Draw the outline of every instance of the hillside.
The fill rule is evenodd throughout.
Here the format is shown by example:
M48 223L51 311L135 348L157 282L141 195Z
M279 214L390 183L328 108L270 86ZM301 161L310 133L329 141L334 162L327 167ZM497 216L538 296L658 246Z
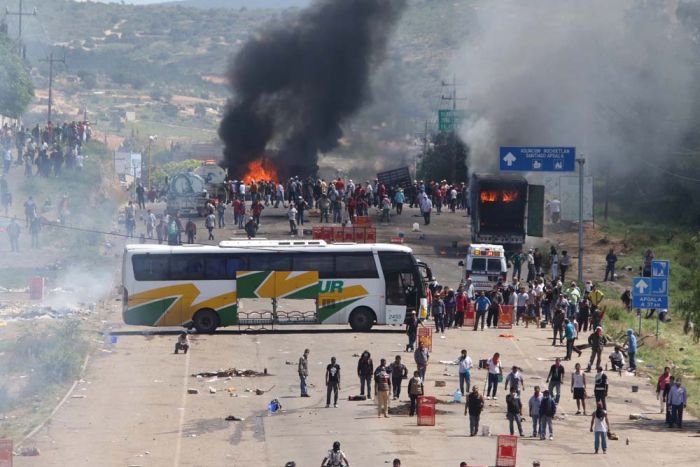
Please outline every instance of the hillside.
M310 4L312 0L180 0L180 4L184 6L190 7L207 9L214 8L229 8L233 9L248 8L266 9L271 8L276 8L304 7Z
M189 7L191 2L139 6L113 3L78 3L66 0L35 0L40 15L24 19L23 28L29 63L36 67L37 95L46 95L48 68L40 61L51 51L60 56L65 52L66 64L56 68L57 113L73 118L85 106L98 116L94 120L115 122L114 112L136 111L137 119L157 124L155 131L168 132L161 124L175 125L169 132L182 136L181 127L200 127L210 130L205 139L213 138L222 106L229 95L224 74L231 57L252 35L261 33L268 22L292 19L299 10L226 9L210 10ZM428 110L434 107L450 54L458 43L457 27L468 28L469 24L454 14L455 3L444 0L412 0L393 38L385 64L378 75L375 104L353 123L354 129L372 129L378 138L412 134L417 128L416 122L429 117ZM39 120L46 104L42 99L27 120ZM9 35L16 37L16 21L9 20ZM66 24L80 24L80 29L69 28ZM129 131L122 124L115 129Z

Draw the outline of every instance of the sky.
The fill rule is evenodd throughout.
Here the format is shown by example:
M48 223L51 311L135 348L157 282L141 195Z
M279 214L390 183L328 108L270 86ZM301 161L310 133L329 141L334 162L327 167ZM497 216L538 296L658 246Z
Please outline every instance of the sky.
M230 0L231 4L235 4L235 7L245 6L249 8L259 6L263 3L268 6L280 4L286 7L291 6L307 6L312 0L234 0ZM137 5L142 4L153 4L171 2L174 0L124 0L124 3ZM121 3L120 0L92 0L104 3ZM189 3L193 3L198 0L189 0Z

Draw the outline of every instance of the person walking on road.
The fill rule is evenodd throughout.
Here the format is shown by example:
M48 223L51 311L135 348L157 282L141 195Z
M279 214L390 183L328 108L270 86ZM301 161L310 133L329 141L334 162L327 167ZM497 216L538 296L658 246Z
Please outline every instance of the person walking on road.
M336 362L336 357L331 357L331 363L327 366L325 380L327 389L326 408L330 407L331 392L335 393L334 394L334 407L337 408L338 396L340 388L340 366Z
M506 376L505 383L505 390L507 391L510 385L511 390L514 388L517 393L519 398L522 389L524 389L524 381L522 375L517 366L513 366L511 372Z
M366 350L365 350L358 361L357 373L360 380L360 395L365 395L365 386L367 391L367 398L371 400L371 382L374 372L374 368L370 353Z
M419 341L418 347L414 353L414 359L416 364L422 381L425 382L425 377L430 356L429 351L425 348L423 343Z
M565 360L567 361L571 360L572 354L574 350L576 350L580 356L581 352L577 349L574 349L574 343L577 336L576 328L572 321L565 317L564 322L564 333L566 341L566 353Z
M471 370L473 367L473 363L471 357L468 356L466 349L462 349L460 357L458 358L456 362L459 366L459 381L460 391L462 396L466 396L465 387L468 391L471 385Z
M581 405L583 409L583 415L587 415L585 402L586 396L586 380L585 373L581 371L581 365L576 362L574 374L572 372L571 383L571 390L574 400L576 401L577 409L576 415L581 415Z
M499 383L499 379L502 379L502 368L500 360L500 353L495 353L492 358L487 361L488 371L488 384L487 388L486 399L497 400L496 393L497 395L497 387Z
M393 395L393 400L398 400L400 396L401 388L401 384L402 380L407 378L408 372L407 368L401 361L401 356L397 355L394 362L389 365L388 372L391 377L391 384Z
M507 414L506 413L509 423L510 436L514 435L514 422L516 422L520 436L523 437L524 435L521 418L522 416L522 403L514 385L510 387L510 393L506 396Z
M551 398L548 390L544 390L539 412L540 416L540 426L539 433L541 441L545 439L547 429L549 429L549 439L553 441L553 419L556 413L556 402Z
M413 376L409 381L408 386L408 390L410 401L410 407L409 416L413 416L416 412L417 400L418 397L424 395L424 386L418 371L414 371Z
M328 451L322 462L321 467L349 467L350 465L348 460L346 456L342 450L340 450L340 442L334 441L332 449Z
M551 367L548 375L546 381L549 385L548 387L550 394L554 397L557 404L559 404L560 399L561 385L563 381L565 371L563 366L561 364L561 358L556 358L554 363ZM556 388L556 397L554 391Z
M467 398L464 415L469 414L470 436L475 436L478 432L480 415L484 407L484 397L479 393L478 388L475 384Z
M192 219L188 219L188 220L185 226L185 231L187 238L187 243L189 244L193 244L195 240L196 236L196 225L193 221Z
M663 373L659 377L657 383L656 391L657 397L660 403L660 413L664 413L666 411L667 397L670 390L669 386L671 378L670 367L665 367Z
M529 411L529 415L532 421L532 437L535 438L538 436L539 428L540 412L540 408L542 399L542 395L540 392L540 387L535 385L534 389L534 393L529 400L528 405Z
M671 407L671 420L668 427L672 428L674 424L680 429L682 428L682 423L683 411L687 406L687 394L686 389L682 387L680 378L677 378L674 385L670 389L668 397L668 400Z
M406 333L408 337L408 343L406 347L406 352L414 352L415 343L417 336L418 328L419 324L422 326L417 317L414 309L411 314L406 323Z
M385 416L383 417L388 418L389 400L389 395L391 388L391 378L386 368L381 368L375 375L375 389L377 397L378 417Z
M213 213L209 213L206 218L205 221L205 226L207 229L209 234L208 236L208 240L214 240L214 238L213 231L216 225L216 219L214 214Z
M19 252L19 239L21 228L16 218L17 217L13 217L10 223L7 227L7 231L10 241L11 251L15 252Z
M307 385L306 380L309 374L308 369L308 357L310 352L308 348L305 349L303 354L300 358L298 364L298 372L300 380L301 397L310 397L308 393L308 389Z
M637 338L634 333L633 329L628 329L626 333L627 335L627 350L629 361L629 371L634 372L636 371L636 360L635 358L637 350Z
M597 402L597 407L591 418L590 431L594 433L594 444L595 452L597 455L601 446L604 454L607 450L607 434L609 430L609 423L606 410L601 402Z

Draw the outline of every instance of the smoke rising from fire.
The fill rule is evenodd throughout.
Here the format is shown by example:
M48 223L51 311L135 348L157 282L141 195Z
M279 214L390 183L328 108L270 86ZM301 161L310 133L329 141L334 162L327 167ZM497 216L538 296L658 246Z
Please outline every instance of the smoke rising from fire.
M460 134L471 148L472 170L493 169L497 162L498 146L555 146L576 146L596 168L629 172L630 168L642 166L653 173L648 164L663 161L676 149L689 128L695 92L694 40L676 14L677 1L657 0L591 0L583 2L574 0L484 0L473 4L471 13L477 17L477 30L471 31L463 49L457 54L453 67L468 99L465 106L470 117Z
M317 162L318 153L326 152L336 147L342 134L341 123L360 109L370 98L370 74L383 57L389 35L406 4L406 0L319 0L292 21L272 25L246 44L235 57L228 73L234 96L228 104L218 133L224 143L225 164L233 177L244 175L250 162L264 155L275 163L282 177L315 174L318 169Z

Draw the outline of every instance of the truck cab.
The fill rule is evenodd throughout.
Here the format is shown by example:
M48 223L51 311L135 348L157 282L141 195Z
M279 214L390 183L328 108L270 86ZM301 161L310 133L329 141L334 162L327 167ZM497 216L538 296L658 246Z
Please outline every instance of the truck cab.
M507 264L504 247L500 245L486 244L471 244L464 261L460 261L459 265L463 267L463 273L462 282L466 283L467 279L471 279L475 292L492 290L499 280L505 284L507 277Z

